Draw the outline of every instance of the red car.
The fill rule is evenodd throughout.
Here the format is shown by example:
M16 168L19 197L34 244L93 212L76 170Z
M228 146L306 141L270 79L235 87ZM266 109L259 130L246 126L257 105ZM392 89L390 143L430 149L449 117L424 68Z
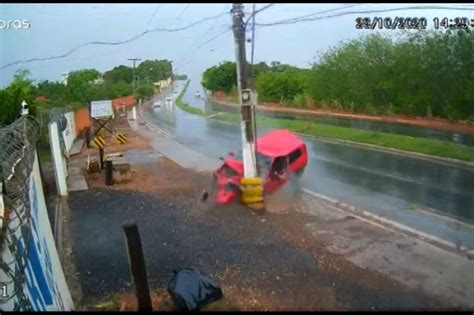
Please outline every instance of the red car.
M259 172L264 181L264 191L266 194L273 193L285 184L292 175L301 176L307 164L308 157L306 146L300 137L287 130L274 130L258 138L256 144L257 157ZM228 157L224 159L224 163L214 174L215 183L217 187L215 198L216 204L220 205L228 203L239 199L240 193L240 180L243 175L243 166L242 151L237 156L233 153L229 153Z

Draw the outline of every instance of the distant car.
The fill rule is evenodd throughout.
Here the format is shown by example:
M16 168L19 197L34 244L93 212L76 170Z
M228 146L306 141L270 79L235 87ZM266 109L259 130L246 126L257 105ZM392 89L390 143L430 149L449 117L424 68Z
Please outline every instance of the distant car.
M258 138L256 144L257 156L260 172L264 182L264 193L267 194L273 193L283 186L291 178L299 178L303 173L308 161L308 155L306 145L300 137L287 130L274 130ZM217 205L226 204L238 199L240 195L240 180L243 176L243 166L242 151L239 154L229 153L223 164L214 174L214 178L217 190L215 197L215 201Z
M198 91L196 91L195 95L196 97L200 97L200 92Z
M167 96L166 99L166 101L172 101L173 100L171 96Z
M162 105L161 101L157 101L155 102L154 102L153 106L156 108L160 108Z

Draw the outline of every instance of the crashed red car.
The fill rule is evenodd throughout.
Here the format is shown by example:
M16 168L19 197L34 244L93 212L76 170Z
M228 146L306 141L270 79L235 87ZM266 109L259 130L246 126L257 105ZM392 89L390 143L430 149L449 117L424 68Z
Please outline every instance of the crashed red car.
M307 148L301 138L287 130L274 130L258 138L256 143L257 158L260 176L264 179L264 193L269 194L274 192L283 186L294 175L299 178L304 171L308 160ZM239 154L229 153L223 164L214 174L216 189L215 202L219 205L225 204L239 199L240 193L240 181L243 175L243 166L242 151Z

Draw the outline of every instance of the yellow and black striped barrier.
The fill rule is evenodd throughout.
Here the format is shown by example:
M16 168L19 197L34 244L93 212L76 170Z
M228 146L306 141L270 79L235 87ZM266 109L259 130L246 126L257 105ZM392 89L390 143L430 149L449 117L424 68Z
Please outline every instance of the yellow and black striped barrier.
M264 198L263 197L263 191L264 191L262 182L261 178L256 177L254 178L242 178L240 187L241 191L241 201L245 204L263 203Z
M118 133L115 138L117 142L117 143L121 144L125 144L127 143L127 139L126 135L122 133Z
M105 145L105 141L103 137L99 136L95 136L93 140L93 144L94 148L99 149L104 147Z

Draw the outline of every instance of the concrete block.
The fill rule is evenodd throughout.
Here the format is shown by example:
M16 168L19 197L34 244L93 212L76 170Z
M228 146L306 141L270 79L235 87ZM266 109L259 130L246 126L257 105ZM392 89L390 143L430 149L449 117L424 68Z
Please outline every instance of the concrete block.
M132 179L132 174L131 170L130 163L124 159L115 159L113 163L113 179L115 184L130 182Z

